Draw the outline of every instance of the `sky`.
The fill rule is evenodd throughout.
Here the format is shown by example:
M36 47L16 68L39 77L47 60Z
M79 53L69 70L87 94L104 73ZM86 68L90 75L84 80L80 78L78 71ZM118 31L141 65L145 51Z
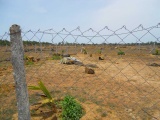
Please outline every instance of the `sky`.
M20 25L21 29L25 31L32 29L33 30L37 30L39 29L44 30L52 28L58 31L64 28L70 31L78 27L79 26L82 30L86 30L92 28L97 31L107 26L111 29L116 30L124 25L131 30L135 28L141 24L145 27L150 27L156 25L160 22L160 12L159 14L160 9L159 4L160 6L160 0L0 0L0 34L3 34L4 32L8 32L9 28L12 24L16 24Z

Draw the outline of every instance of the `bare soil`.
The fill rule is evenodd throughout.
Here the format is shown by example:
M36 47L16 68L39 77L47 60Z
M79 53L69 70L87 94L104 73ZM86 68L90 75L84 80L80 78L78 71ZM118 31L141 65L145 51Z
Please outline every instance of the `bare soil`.
M112 52L105 52L102 54L105 60L98 60L99 55L101 54L93 53L91 58L89 54L93 51L92 50L86 55L79 53L71 55L77 58L85 64L96 64L99 68L92 68L95 70L95 74L86 74L84 66L60 64L60 60L51 60L51 56L45 53L44 52L43 57L39 62L34 63L34 65L26 65L26 79L28 85L37 85L38 81L41 79L51 92L54 97L58 98L63 97L68 94L73 96L84 106L86 113L82 118L82 120L130 120L134 119L139 120L156 120L160 119L160 67L151 66L147 65L154 63L160 64L160 56L150 55L152 54L148 54L144 48L140 53L133 54L135 47L131 47L127 48L123 48L124 51L130 51L126 55L120 56L117 55L116 49L112 48L107 49L106 51L110 50ZM13 94L14 88L14 83L12 73L12 68L10 67L5 70L3 68L4 66L0 68L0 83L1 89L4 85L8 86L0 90L0 96L2 96L2 92L7 92L10 85L13 86L8 93ZM38 102L41 98L35 99L36 95L41 93L41 92L29 90L31 104ZM2 102L6 101L11 102L4 95L0 101ZM36 53L26 53L35 57L40 56ZM44 116L49 116L49 113L45 113ZM3 105L3 109L7 107L7 105ZM38 118L40 119L40 115Z

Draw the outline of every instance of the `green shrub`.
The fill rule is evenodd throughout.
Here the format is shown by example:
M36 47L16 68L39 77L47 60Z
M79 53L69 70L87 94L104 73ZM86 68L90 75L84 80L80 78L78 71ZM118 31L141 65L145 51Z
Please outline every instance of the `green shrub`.
M52 60L60 60L62 57L58 55L53 55L52 58Z
M118 54L119 55L125 55L125 52L124 52L119 49Z
M160 55L160 53L158 49L157 49L151 54L154 55Z
M87 54L87 50L85 49L83 49L83 54Z
M71 96L66 96L60 104L62 108L62 115L61 113L62 120L78 120L83 116L84 112L82 106L79 104L81 103L79 103Z
M83 46L81 50L83 51L81 51L83 54L87 54L87 51Z
M98 54L102 54L102 50L98 50L97 52Z

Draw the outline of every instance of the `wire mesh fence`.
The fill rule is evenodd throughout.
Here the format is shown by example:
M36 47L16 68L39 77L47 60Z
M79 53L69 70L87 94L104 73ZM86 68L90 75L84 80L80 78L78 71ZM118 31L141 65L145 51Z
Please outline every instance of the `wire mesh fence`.
M71 31L67 31L65 28L58 32L52 29L35 31L31 30L21 32L24 48L24 65L26 72L26 80L28 86L36 86L40 85L40 81L45 85L53 99L53 104L44 102L48 96L41 91L28 89L30 107L31 119L36 120L44 119L49 120L61 118L65 120L114 120L156 120L160 119L160 24L147 28L145 28L141 25L132 30L127 29L125 26L116 30L111 30L110 28L106 27L98 31L91 28L87 30L83 31L79 27ZM16 87L13 76L13 68L11 64L11 52L10 33L6 33L0 36L0 114L0 119L4 120L11 119L16 120L18 117L17 104L15 88ZM64 110L61 104L65 99L67 95L74 97L77 102L80 103L83 109L83 113L80 118L64 118ZM78 113L74 112L72 113L78 116Z

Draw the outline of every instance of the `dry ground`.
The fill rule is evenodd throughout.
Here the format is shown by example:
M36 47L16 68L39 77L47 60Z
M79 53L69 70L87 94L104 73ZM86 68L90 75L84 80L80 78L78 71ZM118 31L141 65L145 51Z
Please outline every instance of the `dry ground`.
M80 60L85 64L91 63L95 64L99 67L94 69L96 73L92 75L84 73L84 66L70 65L60 64L59 60L51 60L47 51L42 54L43 58L40 62L34 64L26 66L26 76L28 85L37 85L38 80L42 80L51 92L54 97L62 97L68 94L73 95L76 99L80 101L86 111L86 113L82 120L131 120L133 119L138 120L156 120L160 119L160 67L156 67L145 65L151 63L160 63L160 56L155 56L148 53L148 49L144 47L142 50L138 50L134 47L129 47L120 48L127 53L123 56L117 56L117 50L113 47L108 48L104 50L103 55L105 59L101 61L97 60L99 55L93 46L92 48L87 47L88 51L87 55L82 54L78 52L72 56ZM12 74L12 67L8 64L1 63L0 70L0 98L0 102L6 104L1 104L0 109L0 118L7 118L7 115L11 113L11 114L16 113L15 103L15 99L14 84ZM41 99L37 95L37 91L29 91L31 105ZM26 55L30 55L36 57L40 57L40 53L27 52ZM90 53L94 53L92 57L88 57ZM48 114L43 113L44 116ZM8 119L12 119L9 116ZM96 47L97 50L99 47ZM80 48L77 50L80 51Z

